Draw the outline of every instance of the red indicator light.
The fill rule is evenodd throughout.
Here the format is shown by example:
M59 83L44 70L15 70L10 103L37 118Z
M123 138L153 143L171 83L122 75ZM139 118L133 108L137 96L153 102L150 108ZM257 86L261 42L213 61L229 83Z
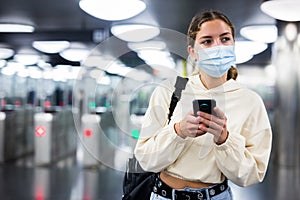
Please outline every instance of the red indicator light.
M48 100L47 99L44 103L44 106L47 108L51 107L51 102Z
M35 134L37 137L41 137L45 135L46 133L46 128L43 126L36 126L35 129Z
M34 190L36 190L35 193L35 200L45 200L44 189L40 187L38 187Z
M1 100L1 106L3 106L3 108L6 104L6 100L2 99Z
M21 105L21 101L20 100L16 100L15 103L16 106L20 106Z
M92 135L92 129L85 129L84 132L85 137L91 137Z

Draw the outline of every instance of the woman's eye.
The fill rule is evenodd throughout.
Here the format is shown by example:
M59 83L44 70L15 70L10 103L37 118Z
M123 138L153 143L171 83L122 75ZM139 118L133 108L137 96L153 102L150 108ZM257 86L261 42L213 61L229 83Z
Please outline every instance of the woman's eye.
M205 40L200 43L204 45L211 44L211 40Z
M221 39L222 42L226 42L231 40L231 38L227 37L225 37Z

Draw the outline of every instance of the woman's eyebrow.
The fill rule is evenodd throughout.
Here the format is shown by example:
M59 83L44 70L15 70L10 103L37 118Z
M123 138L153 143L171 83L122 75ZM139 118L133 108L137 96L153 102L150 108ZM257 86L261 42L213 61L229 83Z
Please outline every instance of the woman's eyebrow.
M221 37L226 35L230 35L232 33L228 32L224 32L226 33L223 33L220 35Z
M212 36L208 35L203 35L205 36L200 36L199 39L209 39L214 38ZM226 35L230 35L232 33L228 32L225 32L221 34L220 33L219 37L226 36Z
M211 36L203 36L199 37L199 39L211 39L213 37Z

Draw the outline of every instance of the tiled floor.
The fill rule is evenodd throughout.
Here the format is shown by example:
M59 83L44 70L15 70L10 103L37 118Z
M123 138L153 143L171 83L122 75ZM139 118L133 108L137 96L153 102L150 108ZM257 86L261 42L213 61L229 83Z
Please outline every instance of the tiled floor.
M123 173L104 166L100 166L93 168L80 168L75 165L60 167L56 166L46 167L36 167L20 166L13 164L0 165L0 199L7 200L120 200L122 193L122 183ZM265 180L263 183L245 188L239 187L230 183L233 191L235 200L299 200L300 196L299 169L279 167L271 163Z
M88 169L80 169L75 167L61 168L54 167L54 168L45 167L33 168L6 165L1 167L0 172L0 199L7 200L108 200L121 199L121 192L122 174L108 168Z

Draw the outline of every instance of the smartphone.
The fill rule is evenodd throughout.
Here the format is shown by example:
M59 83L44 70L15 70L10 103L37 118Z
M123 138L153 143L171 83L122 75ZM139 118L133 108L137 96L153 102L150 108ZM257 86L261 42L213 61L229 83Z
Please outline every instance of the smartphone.
M216 108L216 101L213 99L195 99L197 100L193 100L193 107L194 115L197 116L197 112L200 111L205 112L211 114L215 114L215 113L213 109L215 106Z

